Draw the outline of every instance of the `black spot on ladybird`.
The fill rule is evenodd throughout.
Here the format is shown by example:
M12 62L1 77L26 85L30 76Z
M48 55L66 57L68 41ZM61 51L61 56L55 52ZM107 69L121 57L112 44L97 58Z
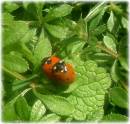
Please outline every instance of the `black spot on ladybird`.
M42 64L48 63L46 62L48 61L50 57L46 57L42 60Z
M48 59L46 62L46 64L51 64L51 59Z

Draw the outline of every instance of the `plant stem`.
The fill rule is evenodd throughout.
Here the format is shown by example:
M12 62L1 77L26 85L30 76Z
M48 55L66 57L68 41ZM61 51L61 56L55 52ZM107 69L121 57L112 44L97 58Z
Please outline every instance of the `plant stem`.
M3 71L4 71L10 75L20 80L22 80L27 79L25 77L20 74L16 72L13 72L4 67L2 67Z
M98 48L99 48L109 54L114 58L117 59L118 58L118 54L111 50L112 49L107 48L101 44L99 43L95 46Z
M39 76L36 74L28 78L27 78L20 74L16 72L13 72L4 67L1 68L7 73L13 77L17 78L15 79L23 80L18 82L20 83L18 83L13 86L18 85L20 85L25 83L26 84L28 85L29 83L26 82L30 82L30 87L33 88L32 85L32 84L35 85L35 83L29 80L31 80ZM23 86L24 86L24 85L23 84Z
M16 85L22 84L28 82L29 82L33 79L39 76L36 74L32 76L23 80L18 82L19 83L13 84Z

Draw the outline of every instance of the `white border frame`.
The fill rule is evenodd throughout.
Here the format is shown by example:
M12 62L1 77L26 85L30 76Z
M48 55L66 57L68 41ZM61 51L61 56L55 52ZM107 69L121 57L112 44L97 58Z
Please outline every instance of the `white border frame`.
M130 73L129 75L130 70L129 72L130 68L130 59L129 61L130 57L130 0L2 0L2 1L0 0L0 88L2 89L2 65L1 67L2 63L2 46L1 48L2 44L2 3L5 2L18 2L22 1L27 2L101 2L103 1L108 2L112 1L113 2L128 2L128 12L129 16L128 19L129 17L128 32L128 58L129 67L128 74L128 83L130 83ZM129 104L128 115L129 119L128 117L128 122L126 122L99 122L103 124L105 123L109 124L110 123L112 124L113 123L113 124L118 123L116 124L122 123L120 124L124 123L127 124L125 123L130 123L130 92L128 89L129 99ZM0 123L9 123L12 124L10 123L14 124L11 122L2 122L2 109L1 107L0 109ZM1 89L0 96L0 104L2 108L2 90ZM98 122L80 122L83 123L88 123L90 124L93 123L91 124L96 123L100 123ZM30 123L34 124L37 122L25 122L22 124ZM64 122L59 122L56 124L60 124ZM41 124L44 122L38 122L37 123ZM129 90L130 88L130 84L129 85ZM72 122L70 123L74 123L76 122ZM50 122L53 123L55 122ZM16 121L15 123L17 123ZM64 123L66 123L65 121Z

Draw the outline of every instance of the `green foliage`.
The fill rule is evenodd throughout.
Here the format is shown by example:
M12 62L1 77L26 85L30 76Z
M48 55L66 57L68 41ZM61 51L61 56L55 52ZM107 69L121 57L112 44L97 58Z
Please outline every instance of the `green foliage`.
M63 27L58 25L55 25L45 24L45 26L49 33L53 36L57 38L63 39L67 38L68 30L68 28L67 27Z
M17 115L21 118L20 119L25 121L26 119L26 121L29 120L30 112L30 108L27 103L26 99L22 96L21 96L16 100L15 105L15 107Z
M128 95L126 91L121 88L117 87L115 87L111 89L110 94L110 99L112 102L114 104L122 108L126 108L127 110L128 106L128 101L127 103L128 99Z
M128 20L124 17L123 16L121 21L124 28L128 29Z
M106 91L110 85L111 84L111 80L109 76L109 74L107 74L103 68L98 68L96 64L92 61L86 61L84 64L82 61L78 61L78 63L76 67L77 76L79 77L75 83L79 84L78 85L72 92L70 96L69 95L68 100L72 102L75 107L75 110L71 117L73 117L77 120L85 120L87 117L87 120L99 120L102 118L103 114L103 107L102 109L104 102L104 95ZM98 116L97 114L98 111Z
M9 70L14 71L21 73L27 71L29 67L28 63L27 62L23 57L22 59L22 56L18 54L18 55L15 53L11 53L13 54L8 54L4 56L4 67L8 68Z
M32 107L32 108L30 116L30 120L32 121L36 121L40 120L45 113L46 112L46 108L45 108L44 104L41 104L43 103L39 100L37 100Z
M114 23L115 23L114 19L114 15L112 11L111 10L110 16L107 23L108 30L111 32L114 27Z
M7 3L5 3L4 6L4 10L8 12L12 12L17 9L19 8L18 4L9 2Z
M52 113L53 114L49 114L43 117L40 121L49 122L58 122L60 120L60 116L57 115Z
M45 38L43 32L42 32L39 38L38 42L35 47L34 52L34 60L35 60L34 64L36 64L39 63L37 64L41 63L41 61L42 59L51 55L52 48L50 42L48 38Z
M64 2L57 3L41 2L24 2L4 2L2 5L2 38L2 46L3 53L2 58L3 86L2 93L3 97L2 102L2 117L3 121L10 122L60 122L58 121L66 122L95 121L124 121L128 120L128 53L127 55L128 47L128 20L127 3L115 2L101 2L97 3L95 2L91 3L79 2L70 3ZM58 84L52 80L47 78L43 72L41 67L43 59L53 55L58 56L66 62L73 65L76 75L76 79L71 85L62 85Z
M88 14L85 19L87 21L89 21L93 18L99 13L100 13L100 10L101 12L104 7L105 2L101 2L103 3L100 3L96 5L92 8Z
M46 105L49 110L57 114L66 116L71 114L72 112L73 114L74 108L69 102L70 101L67 101L64 97L52 95L42 95L38 93L35 92L35 95Z
M104 115L103 121L106 121L117 122L117 121L120 122L118 121L123 122L128 121L128 117L120 114L113 113L105 116Z
M3 110L3 120L6 121L13 121L18 119L18 115L17 115L15 110L14 103L12 101L4 105Z
M3 15L3 20L5 25L9 25L7 24L12 23L13 19L13 17L10 13L4 12Z
M5 46L10 45L11 45L17 42L20 42L21 38L23 38L25 36L29 29L28 30L28 26L26 22L22 21L12 21L12 23L11 23L8 22L7 26L6 24L4 29L3 33L4 31L3 36L3 41L4 39L3 46L7 47Z
M105 46L115 52L116 52L116 45L112 38L108 36L104 36L104 39L103 39Z
M48 14L45 16L45 20L47 21L51 21L57 18L63 17L66 16L71 13L72 9L72 6L71 6L67 4L62 4L64 5L60 5L60 6L49 10Z

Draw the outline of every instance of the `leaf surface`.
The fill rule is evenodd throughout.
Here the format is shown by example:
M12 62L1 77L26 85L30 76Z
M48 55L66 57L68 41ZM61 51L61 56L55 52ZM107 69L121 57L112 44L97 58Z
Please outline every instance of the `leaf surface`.
M21 38L23 38L29 30L28 24L26 22L22 21L14 21L11 23L8 22L8 26L5 27L3 31L3 37L4 43L3 41L3 46L10 45L17 42L20 42Z
M75 65L77 79L76 80L74 83L77 84L71 92L72 92L68 99L75 107L75 110L73 114L72 115L73 118L77 120L85 120L87 117L87 120L100 120L103 116L104 113L103 110L105 95L105 94L110 86L111 82L110 75L102 68L97 67L96 63L95 62L90 60L86 62L78 61L80 60L76 59L78 60ZM73 85L75 84L71 84Z
M46 109L43 103L39 100L37 100L34 104L31 111L30 118L31 121L37 121L42 118L42 116L45 114L46 110Z
M128 121L128 117L127 116L115 113L111 113L113 114L109 114L103 117L103 121L115 122L124 121L122 122L127 121Z
M112 38L108 36L104 36L104 39L103 40L106 47L115 52L117 52L116 49L116 45L113 39L114 38Z
M107 26L109 31L111 32L114 27L115 23L114 19L114 15L112 11L111 10L110 16L107 22Z
M55 37L58 38L63 39L67 38L67 36L69 33L68 27L57 25L46 24L45 26L50 34Z
M51 43L50 43L49 39L44 37L44 33L42 32L39 39L37 44L34 50L34 56L35 62L33 63L38 63L39 64L43 58L50 56L52 51Z
M67 4L62 4L64 5L60 5L60 6L53 9L49 11L49 12L45 18L46 21L50 21L57 18L66 16L66 15L70 14L72 10L72 6L71 6Z
M24 58L21 57L23 56L16 54L8 54L4 56L4 67L5 67L10 70L13 71L15 71L21 73L27 71L29 68L29 66L27 62Z
M61 117L53 113L52 114L48 114L41 119L40 121L49 122L56 122L60 121L60 119Z
M114 104L122 108L126 108L127 110L128 106L128 101L127 103L128 99L128 95L127 92L123 89L119 87L115 87L111 89L110 94L110 99L112 102Z
M30 112L30 108L27 103L26 99L22 96L21 96L16 100L15 104L15 108L17 113L21 120L29 120Z
M37 97L46 105L49 110L59 115L63 115L66 116L71 114L72 112L73 114L74 109L73 105L71 103L70 104L68 100L61 96L51 95L43 95L36 92L35 93L36 97Z

